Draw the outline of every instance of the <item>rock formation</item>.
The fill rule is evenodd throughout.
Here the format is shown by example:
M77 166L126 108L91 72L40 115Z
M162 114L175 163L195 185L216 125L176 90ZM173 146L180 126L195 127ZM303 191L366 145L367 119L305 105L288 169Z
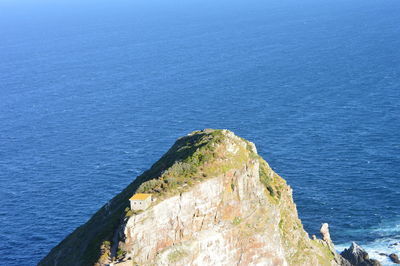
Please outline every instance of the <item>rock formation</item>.
M351 265L358 266L381 266L381 264L378 260L370 259L368 253L361 247L354 242L353 242L350 247L350 248L344 250L341 254L341 256L351 263Z
M336 253L336 251L333 243L330 237L329 227L328 223L323 223L321 226L320 231L322 238L322 240L317 240L318 241L323 245L327 247L331 252L333 255L334 253L334 259L337 264L344 266L352 266L352 264L340 255ZM316 240L316 237L314 234L312 237L312 239Z
M398 256L399 255L397 255L393 253L389 255L389 257L393 263L400 264L400 260Z
M320 232L322 236L323 240L329 243L331 243L332 242L330 237L329 226L327 223L323 223L320 229Z
M179 139L163 157L102 208L85 224L78 228L58 245L41 261L38 265L106 265L113 261L117 265L287 265L349 265L347 261L334 251L327 224L320 229L324 239L310 239L298 217L296 207L292 198L292 190L281 177L277 175L258 154L254 144L243 139L226 130L206 130L194 132ZM130 211L128 199L136 192L151 193L155 199L149 208L143 211Z

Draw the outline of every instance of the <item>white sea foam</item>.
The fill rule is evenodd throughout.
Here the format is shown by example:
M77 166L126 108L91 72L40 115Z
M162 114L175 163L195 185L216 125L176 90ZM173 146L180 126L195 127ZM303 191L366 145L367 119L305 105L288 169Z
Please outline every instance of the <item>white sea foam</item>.
M382 236L371 242L359 243L368 253L370 257L379 261L385 266L394 266L399 265L393 263L387 256L381 254L386 254L388 255L392 253L400 254L400 221L392 221L383 223L379 226L366 231L365 233L370 233ZM341 252L346 248L350 247L351 243L343 243L345 244L336 245L336 251Z

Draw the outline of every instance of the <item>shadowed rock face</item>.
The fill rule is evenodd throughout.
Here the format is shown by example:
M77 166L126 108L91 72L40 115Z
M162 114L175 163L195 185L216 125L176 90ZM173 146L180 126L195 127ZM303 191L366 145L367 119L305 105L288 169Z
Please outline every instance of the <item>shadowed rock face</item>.
M341 254L342 257L349 261L352 265L357 266L381 266L381 264L378 260L370 259L368 253L361 247L354 242L353 242L350 247L349 249L345 249Z
M306 265L346 265L339 255L334 250L327 230L323 240L316 239L311 240L303 228L292 198L292 190L281 177L277 175L258 154L254 144L238 137L228 130L208 130L194 132L178 140L162 158L93 216L86 224L80 227L57 246L39 263L42 265L105 265L114 260L113 254L117 253L122 265L135 263L139 265ZM128 211L129 198L134 192L149 193L156 199L148 209L137 213Z

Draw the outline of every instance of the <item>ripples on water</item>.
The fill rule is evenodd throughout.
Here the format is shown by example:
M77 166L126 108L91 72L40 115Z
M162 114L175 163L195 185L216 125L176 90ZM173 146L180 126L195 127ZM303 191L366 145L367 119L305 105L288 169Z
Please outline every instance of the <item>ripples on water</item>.
M138 2L134 3L116 2L112 7L99 1L94 7L72 4L33 4L0 3L0 10L6 10L0 18L0 233L0 262L4 265L34 265L54 246L160 157L173 143L176 138L197 129L208 128L227 128L257 144L259 152L294 189L294 196L306 230L312 235L318 231L321 222L330 222L333 240L341 247L353 240L374 251L387 249L388 244L399 239L400 108L399 104L400 66L400 3L389 1L369 1L261 2L175 3Z

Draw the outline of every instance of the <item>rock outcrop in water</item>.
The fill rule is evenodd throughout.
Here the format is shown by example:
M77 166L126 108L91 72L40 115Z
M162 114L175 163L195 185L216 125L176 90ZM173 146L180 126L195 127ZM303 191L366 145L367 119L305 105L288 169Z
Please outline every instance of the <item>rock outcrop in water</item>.
M389 257L393 263L398 264L400 264L400 260L398 255L393 253L389 255Z
M341 254L341 256L351 263L351 265L358 266L381 266L381 264L378 260L370 259L368 253L361 247L354 242L353 242L350 247L350 248L344 250Z
M254 144L238 137L228 130L206 130L194 132L179 139L165 155L147 171L140 176L123 191L104 206L85 224L78 228L57 246L41 261L38 265L107 265L112 261L120 265L286 265L348 265L348 262L335 252L326 226L323 239L310 239L298 217L296 207L292 198L292 190L281 177L277 175L258 154ZM129 199L134 192L149 193L156 199L147 210L135 212L129 209Z

